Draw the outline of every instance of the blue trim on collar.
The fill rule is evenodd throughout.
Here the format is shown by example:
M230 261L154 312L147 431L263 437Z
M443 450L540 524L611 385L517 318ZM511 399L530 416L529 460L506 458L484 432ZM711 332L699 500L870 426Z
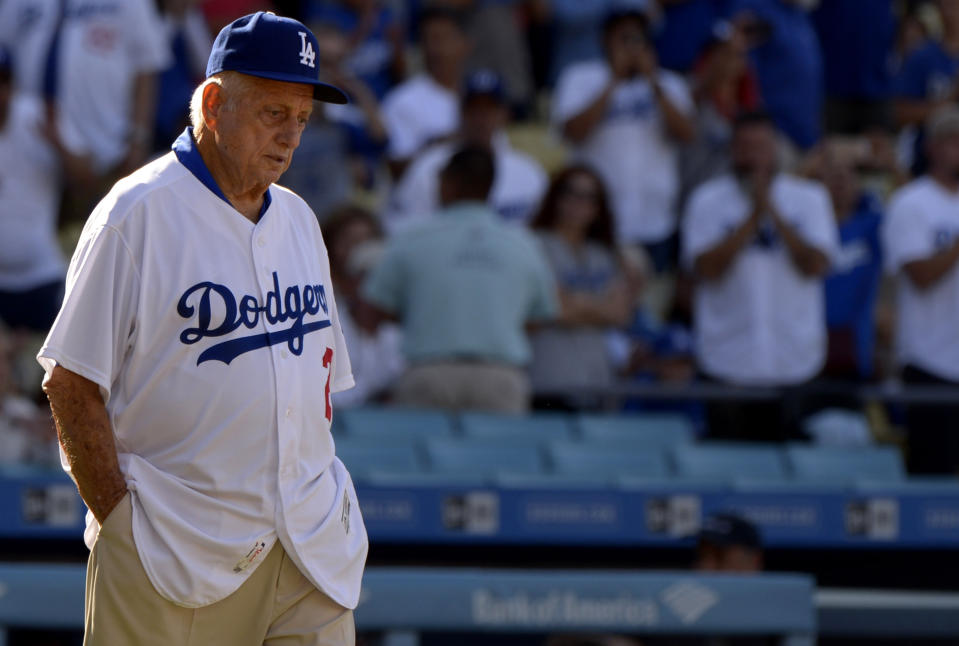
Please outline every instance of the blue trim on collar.
M204 186L229 205L233 206L217 184L201 156L196 146L192 127L187 127L174 142L171 147L180 163L186 167ZM259 216L262 218L273 201L269 187L265 193Z

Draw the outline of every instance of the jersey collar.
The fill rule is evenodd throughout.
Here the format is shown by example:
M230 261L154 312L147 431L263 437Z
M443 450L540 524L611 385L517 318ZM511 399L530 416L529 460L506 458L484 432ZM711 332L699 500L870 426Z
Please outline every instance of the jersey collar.
M188 169L204 186L229 205L233 206L217 184L202 158L196 146L192 127L187 127L184 131L174 142L171 147L180 163ZM259 215L262 219L272 202L271 191L267 188Z

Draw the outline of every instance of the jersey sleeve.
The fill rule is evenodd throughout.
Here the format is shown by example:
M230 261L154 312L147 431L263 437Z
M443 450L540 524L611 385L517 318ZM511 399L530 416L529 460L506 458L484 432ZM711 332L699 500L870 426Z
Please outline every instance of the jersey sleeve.
M128 23L124 32L127 37L127 52L133 68L139 73L157 72L169 66L171 62L171 54L165 30L152 1L148 0L126 0Z
M699 256L721 242L732 230L725 222L723 218L717 216L716 210L712 204L717 192L708 184L695 190L692 195L686 208L686 212L682 220L681 238L682 262L686 268L692 269Z
M806 242L828 257L832 265L838 258L840 250L839 234L830 196L823 186L816 184L810 190L806 220L807 224L800 228L799 233Z
M935 254L934 234L921 206L915 198L915 194L894 196L882 225L881 236L886 270L890 273L897 273L902 266L910 262L927 258Z
M352 388L355 384L352 372L352 366L339 317L338 310L333 291L331 289L327 297L330 304L330 314L334 339L334 350L332 370L331 393L340 392Z
M557 83L556 91L554 96L551 120L554 126L562 128L565 123L585 110L601 93L609 78L609 73L604 66L594 63L583 63L573 65L563 71Z
M38 355L38 360L45 370L45 379L49 377L55 365L59 365L97 384L105 401L109 399L111 387L119 372L136 330L135 319L140 282L139 271L128 246L118 231L110 226L101 225L86 233L79 243L68 271L64 300L60 311Z
M687 116L693 116L695 112L695 104L686 81L680 76L670 73L666 73L661 78L661 82L664 93L672 104L682 113Z

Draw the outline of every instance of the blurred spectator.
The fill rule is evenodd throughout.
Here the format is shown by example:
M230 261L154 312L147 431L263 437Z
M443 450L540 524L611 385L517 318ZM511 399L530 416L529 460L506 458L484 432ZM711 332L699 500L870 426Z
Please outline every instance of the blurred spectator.
M909 165L916 176L926 173L926 165L922 125L938 110L947 105L955 104L959 99L959 0L935 0L941 17L942 31L941 41L930 40L907 56L903 61L895 85L895 99L894 108L896 120L900 127L907 127L913 138L912 157Z
M189 103L194 89L205 76L205 68L212 44L212 38L199 7L199 0L155 0L161 17L164 32L172 54L172 62L159 74L155 123L153 139L154 146L165 151L189 123Z
M207 22L212 33L217 33L225 26L237 18L260 10L269 11L274 9L273 3L268 0L203 0L202 6Z
M755 113L741 116L734 127L732 146L732 173L705 183L691 195L683 225L683 259L699 280L694 301L695 342L700 369L709 378L732 384L763 386L801 386L817 376L826 360L827 340L822 280L838 250L838 234L827 191L820 184L779 172L776 130L768 115ZM780 400L768 403L729 402L709 405L710 432L717 436L733 435L745 439L772 440L780 433L790 434L798 418L782 424L787 402Z
M746 574L757 573L763 571L763 554L760 533L754 524L738 515L729 513L717 513L706 519L697 537L697 553L695 567L698 571Z
M7 0L0 4L0 42L11 44L17 63L16 78L19 87L44 97L55 107L59 130L77 132L78 146L69 143L74 154L88 154L92 159L93 170L105 180L116 174L125 174L142 163L150 151L155 118L157 73L170 64L169 50L153 0L103 0L96 2L81 0Z
M329 254L331 273L339 317L351 362L355 384L353 389L333 394L334 406L358 406L376 400L386 393L404 369L401 347L401 334L397 325L390 323L374 326L369 321L374 314L359 296L360 288L367 274L381 258L383 246L383 232L376 218L369 212L361 208L347 205L334 210L323 220L322 231Z
M45 333L57 315L62 300L66 267L57 238L57 219L62 181L66 177L83 177L86 160L70 154L39 98L13 88L12 79L13 64L8 50L0 46L0 320L10 328ZM67 141L74 144L76 137L67 131Z
M896 34L896 18L892 0L830 0L821 3L811 15L821 45L826 98L824 124L827 131L851 134L858 134L874 129L886 129L890 124L889 104L892 68L890 62Z
M692 117L694 107L685 83L679 76L659 68L647 32L647 19L641 11L630 10L611 12L604 25L605 60L576 64L564 71L559 81L553 105L553 122L575 146L577 157L597 168L610 192L618 239L621 244L644 244L658 271L671 265L675 247L676 214L675 205L679 187L677 142L689 141L695 132Z
M754 46L753 59L759 78L763 103L779 127L800 150L807 150L819 139L823 100L823 65L818 40L808 13L807 0L735 0L734 18L746 31Z
M372 90L378 100L382 99L393 85L404 78L406 74L405 56L406 32L404 26L390 6L382 0L312 0L306 12L306 22L314 27L325 26L344 34L346 41L343 64L344 72L359 79Z
M469 62L470 69L491 69L504 79L505 96L509 106L519 115L527 115L532 107L533 90L532 66L529 49L521 29L519 7L524 0L444 0L449 3L465 5L470 8L468 27L468 33L473 46Z
M465 32L462 14L454 10L440 7L424 9L419 18L420 42L423 55L425 70L394 88L384 99L383 112L389 136L389 157L394 178L400 177L413 157L430 144L454 134L459 125L459 85L464 75L465 62L471 48Z
M443 210L435 220L394 236L381 262L364 285L363 294L371 304L401 320L404 336L404 353L411 366L395 388L394 401L399 405L523 413L529 408L530 388L525 368L532 356L524 325L556 318L557 310L555 287L547 262L528 233L504 223L485 204L493 183L494 163L490 153L480 148L465 148L455 153L441 174L440 199Z
M327 103L318 105L307 128L301 137L301 141L290 167L283 177L283 182L301 196L322 219L328 209L349 199L355 188L373 189L387 143L387 133L376 96L363 81L349 72L346 63L348 48L346 36L335 28L322 25L314 29L322 56L320 63L320 74L323 79L341 88L350 95L350 103L342 105Z
M606 344L607 329L626 326L632 312L633 295L627 284L615 247L612 218L603 184L595 172L584 166L570 166L558 174L552 183L541 208L532 223L555 277L559 294L560 312L555 324L542 327L532 335L533 361L530 367L531 383L535 395L548 395L537 404L574 409L588 404L590 400L574 395L585 388L593 390L607 387L613 382L614 370Z
M439 173L460 145L480 147L492 151L496 168L493 186L489 198L490 206L506 220L515 223L526 223L538 207L547 185L547 176L537 161L511 147L506 131L509 120L509 112L503 83L497 74L489 70L478 70L469 75L465 83L461 112L461 122L457 141L436 144L421 153L413 162L396 187L391 198L391 214L388 219L390 227L402 226L432 217L437 209Z
M825 185L830 194L833 209L839 228L840 247L831 273L825 281L826 313L829 336L829 349L825 373L830 377L856 381L874 377L874 359L876 352L876 319L877 299L882 272L882 259L879 230L882 217L882 206L877 196L863 189L858 173L858 167L866 162L870 151L867 140L846 142L833 138L822 141L820 159L814 176Z
M552 44L550 71L548 79L551 86L556 83L562 72L575 64L601 58L603 54L602 47L602 28L604 20L612 8L618 4L618 0L593 0L587 3L580 0L543 0L548 7L547 14L551 27L550 40ZM641 6L645 6L645 2L636 2Z
M659 0L662 10L662 16L658 22L655 37L655 43L660 62L665 68L684 74L690 72L707 44L714 38L713 28L719 22L727 18L732 0Z
M0 464L20 464L27 463L48 466L53 466L58 463L58 454L56 433L49 412L44 413L36 404L16 392L12 377L12 371L15 360L14 347L8 332L0 321Z
M906 185L893 195L882 233L887 269L897 277L897 353L903 380L908 384L931 385L959 385L959 327L955 324L959 314L959 236L959 108L949 107L933 116L928 129L929 170L927 174ZM913 405L907 411L909 470L914 473L959 473L959 410L957 406Z
M714 28L712 38L707 43L693 70L692 79L694 97L697 105L695 138L681 148L679 162L681 184L679 206L683 208L690 193L700 184L729 170L729 148L733 120L741 113L757 110L760 106L758 81L749 61L747 38L740 26L729 22L718 22Z

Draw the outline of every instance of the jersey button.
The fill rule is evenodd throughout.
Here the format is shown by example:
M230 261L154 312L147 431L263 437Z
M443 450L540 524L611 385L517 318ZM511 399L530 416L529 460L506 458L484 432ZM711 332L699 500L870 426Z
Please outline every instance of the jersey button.
M261 236L257 238L257 245L262 248L266 245L266 242L264 237Z
M285 417L287 418L291 418L292 416L293 411L292 407L287 407L285 413Z
M281 350L281 354L282 358L286 359L289 358L289 352L288 354L287 350Z

